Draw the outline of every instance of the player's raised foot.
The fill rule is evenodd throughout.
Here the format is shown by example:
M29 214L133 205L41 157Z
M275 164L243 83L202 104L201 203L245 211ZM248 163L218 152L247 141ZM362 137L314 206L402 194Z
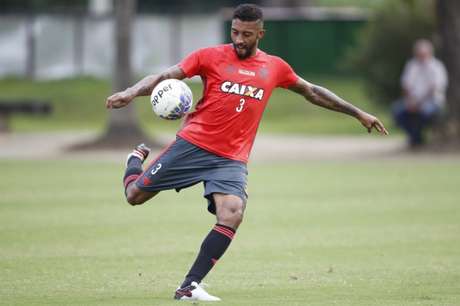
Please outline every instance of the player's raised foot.
M127 165L129 161L132 157L134 157L139 158L143 163L148 156L151 150L151 149L146 146L144 143L140 144L127 156Z
M211 295L206 292L198 283L194 282L192 282L189 286L182 288L178 288L175 293L174 298L174 299L178 300L201 301L220 301L221 299L217 297Z

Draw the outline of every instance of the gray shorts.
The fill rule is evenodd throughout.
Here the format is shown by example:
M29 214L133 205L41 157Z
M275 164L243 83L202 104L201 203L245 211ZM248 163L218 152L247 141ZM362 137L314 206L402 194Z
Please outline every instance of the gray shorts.
M181 189L189 187L198 183L203 182L204 186L204 196L208 201L208 211L214 214L216 213L215 205L212 194L217 193L229 194L239 196L246 204L247 196L246 190L247 180L247 168L245 163L218 156L195 145L177 136L175 141L170 145L153 161L150 164L136 181L136 186L143 191L153 192L165 190L174 189L179 192Z

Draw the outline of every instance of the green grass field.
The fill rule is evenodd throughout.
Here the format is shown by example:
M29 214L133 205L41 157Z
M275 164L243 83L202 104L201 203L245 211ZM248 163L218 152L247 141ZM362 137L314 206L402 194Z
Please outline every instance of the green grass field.
M245 220L229 250L205 281L211 285L209 291L223 299L222 305L460 305L460 163L455 161L406 161L307 162L294 164L255 164L250 167L249 201ZM165 192L144 206L132 207L124 203L121 182L122 165L108 162L34 161L2 160L0 167L0 305L180 305L170 298L194 258L196 250L215 220L206 212L201 185L179 193Z
M11 125L14 131L73 130L103 130L109 114L104 105L106 97L111 93L109 81L90 78L82 78L55 81L31 81L15 79L6 79L0 80L0 99L18 99L23 98L42 99L50 101L54 108L54 113L47 117L21 115L12 116ZM270 101L261 126L261 132L278 133L314 134L363 134L363 129L357 121L344 115L319 108L307 102L301 97L289 91L280 89L275 91ZM378 115L391 128L391 122L387 109L380 108L366 96L362 80L355 77L313 77L307 77L307 79L318 84L325 86L367 111ZM180 122L172 122L155 118L151 110L148 98L137 98L136 105L142 127L151 134L158 130L163 131L174 131L178 129ZM201 96L202 85L197 83L189 83L194 93L195 103Z

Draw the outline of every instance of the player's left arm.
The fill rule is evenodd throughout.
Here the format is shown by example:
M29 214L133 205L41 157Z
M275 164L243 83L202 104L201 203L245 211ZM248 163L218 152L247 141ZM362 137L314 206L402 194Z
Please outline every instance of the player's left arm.
M357 107L339 97L329 90L323 87L310 83L299 77L296 83L288 88L289 89L305 97L310 102L314 104L328 109L347 114L354 117L360 121L363 126L367 128L369 134L373 128L384 135L388 135L388 132L381 121L374 116L363 111Z
M186 76L183 70L177 65L176 65L169 68L161 73L147 76L142 79L132 86L122 91L116 93L108 97L106 101L106 107L110 109L112 108L114 109L123 107L127 105L133 101L133 99L139 96L145 96L150 95L155 86L163 80L170 79L176 79L183 80Z

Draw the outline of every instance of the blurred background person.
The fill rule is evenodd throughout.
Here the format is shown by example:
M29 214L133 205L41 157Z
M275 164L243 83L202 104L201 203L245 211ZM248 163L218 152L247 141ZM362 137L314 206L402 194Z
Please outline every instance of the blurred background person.
M394 104L393 109L394 118L396 122L408 135L410 147L417 147L421 145L425 142L424 135L424 131L441 113L445 103L445 95L448 82L447 75L445 67L441 61L434 57L433 52L433 46L431 42L425 39L420 39L415 42L414 47L414 57L409 60L406 64L401 79L401 84L403 93L403 97Z

